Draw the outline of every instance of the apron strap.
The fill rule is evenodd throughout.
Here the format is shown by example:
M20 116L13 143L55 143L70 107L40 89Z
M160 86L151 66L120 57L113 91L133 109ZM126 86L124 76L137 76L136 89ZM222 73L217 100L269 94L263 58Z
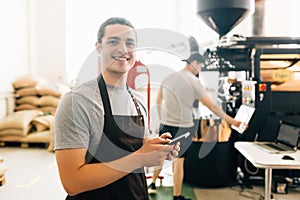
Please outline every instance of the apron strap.
M104 105L108 105L106 106L104 106L104 113L110 115L112 115L112 111L111 106L109 100L108 94L105 82L101 73L100 76L98 78L98 86L100 90L100 94Z
M133 101L138 114L138 116L143 116L141 112L140 107L135 97L134 97L127 84L126 83L127 90L129 93Z

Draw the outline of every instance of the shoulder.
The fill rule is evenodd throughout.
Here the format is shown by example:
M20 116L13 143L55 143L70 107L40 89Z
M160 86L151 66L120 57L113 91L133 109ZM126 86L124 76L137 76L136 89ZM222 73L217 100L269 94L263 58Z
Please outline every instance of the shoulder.
M82 110L84 108L89 108L89 107L100 103L98 102L102 102L101 100L100 93L98 87L97 80L91 80L75 88L74 88L69 92L62 96L58 108L60 110L73 110L74 108Z
M95 94L98 93L99 93L99 89L97 79L92 79L94 80L91 80L87 82L86 82L79 86L73 89L71 92L72 93L76 95L82 95L86 97L95 97Z
M84 99L90 101L95 101L100 95L100 93L99 89L97 79L93 79L73 89L69 94L69 96L72 96L73 101L79 100L83 100Z
M197 84L201 83L200 79L190 72L186 71L181 71L180 73L183 78L187 81L191 83L197 83Z

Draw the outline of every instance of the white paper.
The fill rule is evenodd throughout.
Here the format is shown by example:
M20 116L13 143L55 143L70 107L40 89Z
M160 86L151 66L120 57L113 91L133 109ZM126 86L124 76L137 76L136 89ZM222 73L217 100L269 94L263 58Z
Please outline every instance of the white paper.
M240 133L242 133L244 132L246 128L246 124L248 124L251 118L252 117L255 110L255 108L249 106L243 105L241 105L235 117L236 120L242 122L240 126L238 127L231 125L232 128Z

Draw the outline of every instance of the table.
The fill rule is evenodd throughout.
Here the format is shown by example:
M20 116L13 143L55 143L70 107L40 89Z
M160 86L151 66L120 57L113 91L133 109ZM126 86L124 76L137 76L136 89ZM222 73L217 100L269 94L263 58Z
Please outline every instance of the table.
M265 170L265 194L264 196L265 200L270 200L271 198L271 194L272 174L272 169L300 169L300 151L298 151L294 153L286 153L282 154L274 153L269 153L262 148L257 145L253 142L235 142L234 146L246 159L250 161L252 165L258 168L266 169ZM283 155L288 155L294 158L294 160L284 160L282 159Z

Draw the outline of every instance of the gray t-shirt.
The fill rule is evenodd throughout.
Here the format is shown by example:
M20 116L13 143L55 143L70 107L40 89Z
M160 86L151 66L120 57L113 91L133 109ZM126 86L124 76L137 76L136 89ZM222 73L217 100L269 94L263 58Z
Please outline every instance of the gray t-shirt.
M193 103L196 99L200 99L208 95L199 78L198 78L188 71L181 70L181 71L173 73L168 76L163 80L161 85L162 91L162 100L163 98L161 109L161 123L166 125L178 127L189 127L193 126Z
M59 149L82 148L86 148L93 156L96 151L102 135L104 126L104 110L99 89L97 79L86 82L63 96L57 109L55 120L55 150ZM111 86L107 86L107 88L113 115L137 115L136 108L130 95L126 88L119 88ZM140 103L143 102L143 98L139 94L132 90L131 91L133 95L134 95L141 106L141 111L144 116L145 122L145 136L148 135L146 111L145 106Z

